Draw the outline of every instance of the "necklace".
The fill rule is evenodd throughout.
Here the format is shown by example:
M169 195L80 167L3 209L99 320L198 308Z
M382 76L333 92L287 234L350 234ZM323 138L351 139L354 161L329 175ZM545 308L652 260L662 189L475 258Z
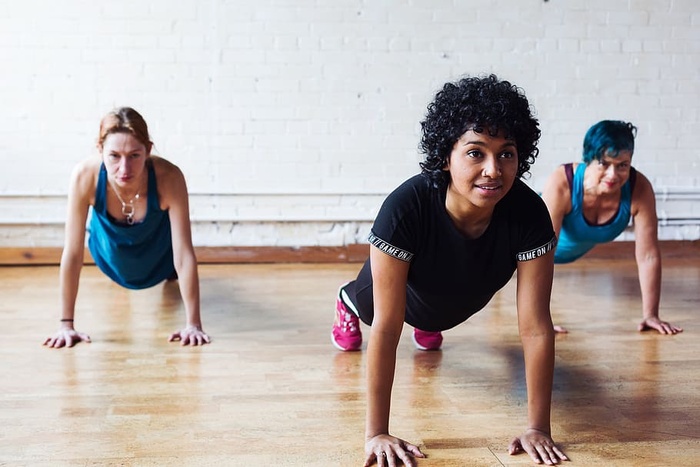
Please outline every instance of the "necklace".
M140 193L137 193L128 203L123 200L116 188L111 182L110 184L112 189L116 195L122 206L121 210L122 214L126 217L126 223L129 225L133 225L134 221L133 219L135 211L134 203L140 198Z

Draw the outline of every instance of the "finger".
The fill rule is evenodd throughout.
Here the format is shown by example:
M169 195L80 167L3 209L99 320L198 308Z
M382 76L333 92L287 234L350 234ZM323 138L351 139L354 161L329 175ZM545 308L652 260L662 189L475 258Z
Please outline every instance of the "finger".
M89 335L82 333L80 335L82 340L87 343L91 343L91 339Z
M169 342L172 342L180 340L180 336L179 332L178 332L171 334L171 336L169 338Z
M75 344L75 343L72 336L69 334L68 334L65 339L65 343L66 347L70 348L74 346Z
M568 333L568 330L562 326L556 325L554 325L553 328L556 334L557 333Z
M569 460L568 456L556 445L555 444L552 448L554 452L560 459L565 460Z
M210 337L206 334L204 334L203 337L205 342L207 343L211 343L211 341Z
M518 438L514 438L511 442L509 446L509 453L510 455L514 455L523 452L523 449L519 439Z
M363 467L369 467L375 463L376 457L374 453L371 453L366 457L365 462Z
M383 465L385 465L389 467L396 467L396 461L394 452L390 449L387 451L383 451L386 453L385 454L382 459L384 460Z
M410 453L404 450L402 450L398 452L398 457L403 463L405 467L414 467L415 463L413 458Z
M543 462L537 449L535 448L530 444L523 444L521 443L520 445L523 450L528 454L535 463L540 464Z
M554 453L550 446L538 446L538 452L540 457L545 463L549 465L558 463L559 461L558 457L554 455Z
M418 446L409 443L405 443L405 447L408 452L415 457L425 458L426 456L422 452Z

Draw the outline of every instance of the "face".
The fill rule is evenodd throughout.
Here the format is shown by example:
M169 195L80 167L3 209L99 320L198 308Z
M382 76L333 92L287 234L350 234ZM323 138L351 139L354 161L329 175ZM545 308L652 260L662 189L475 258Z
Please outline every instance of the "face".
M628 150L624 150L619 152L616 157L604 156L598 161L592 161L589 165L589 171L591 177L589 181L591 185L596 187L599 194L606 194L618 192L629 178L631 164L632 152Z
M147 148L133 136L131 134L118 132L110 134L106 137L101 148L103 160L110 180L120 186L125 187L140 184L142 179L142 175L145 169L145 164L149 154Z
M495 136L491 136L488 131L476 132L469 130L459 138L455 144L449 157L446 169L450 171L450 184L448 190L453 199L458 200L463 209L468 210L474 207L479 208L492 209L510 190L516 178L518 167L518 155L515 141L508 139L500 132Z

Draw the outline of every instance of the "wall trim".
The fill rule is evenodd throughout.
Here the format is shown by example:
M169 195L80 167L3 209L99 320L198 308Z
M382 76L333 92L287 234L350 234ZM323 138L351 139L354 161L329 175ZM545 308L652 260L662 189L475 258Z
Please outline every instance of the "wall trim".
M194 247L199 264L275 263L362 263L369 257L369 244L351 244L343 246L272 247L266 246L255 247L251 246ZM60 263L62 247L1 247L0 252L0 266L56 265ZM634 258L634 241L613 241L596 247L584 257L590 260ZM664 259L700 259L700 240L690 241L674 241L660 241L661 252ZM85 264L95 264L86 248L85 253Z

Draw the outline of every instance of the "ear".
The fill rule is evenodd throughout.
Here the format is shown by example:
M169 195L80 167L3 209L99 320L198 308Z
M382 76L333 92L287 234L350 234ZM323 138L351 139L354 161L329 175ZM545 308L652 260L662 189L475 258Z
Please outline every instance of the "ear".
M442 169L444 171L449 172L450 170L450 166L451 154L449 154L446 159L445 164Z

